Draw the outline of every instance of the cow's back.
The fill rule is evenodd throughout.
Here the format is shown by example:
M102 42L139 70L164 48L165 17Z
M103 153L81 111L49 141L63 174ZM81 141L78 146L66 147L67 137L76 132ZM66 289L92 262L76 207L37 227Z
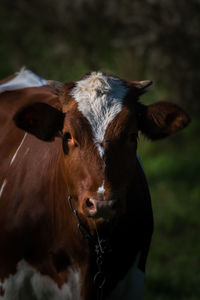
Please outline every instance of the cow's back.
M15 123L13 122L13 118L16 113L21 108L31 103L40 102L51 104L53 106L59 106L58 96L54 90L48 86L32 87L18 89L1 92L1 86L7 82L9 82L16 76L11 76L1 81L0 82L0 154L1 160L0 183L0 188L2 184L5 176L9 167L13 162L15 158L15 155L25 135L24 131L23 131L16 127ZM34 137L30 137L34 139L34 143L39 142Z
M13 118L17 111L28 104L38 102L42 102L57 106L59 105L58 94L47 85L38 87L30 87L21 89L6 91L0 93L0 155L1 159L0 178L0 239L3 246L0 251L1 267L0 277L5 277L9 274L15 272L16 264L22 257L31 256L31 248L35 248L36 255L47 248L50 236L46 235L46 231L49 226L48 212L45 207L51 206L51 202L48 206L47 201L51 201L52 197L48 197L51 192L52 171L53 163L58 159L60 147L60 140L58 139L50 143L46 143L27 133L16 127ZM9 81L12 77L3 82Z

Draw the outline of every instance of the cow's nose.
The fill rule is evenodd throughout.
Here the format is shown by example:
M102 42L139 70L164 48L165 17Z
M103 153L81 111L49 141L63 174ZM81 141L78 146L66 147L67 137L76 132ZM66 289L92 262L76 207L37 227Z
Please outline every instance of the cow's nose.
M90 217L97 218L101 218L108 219L114 217L116 210L115 212L116 204L116 200L99 200L92 198L87 198L86 200L86 204L88 212Z

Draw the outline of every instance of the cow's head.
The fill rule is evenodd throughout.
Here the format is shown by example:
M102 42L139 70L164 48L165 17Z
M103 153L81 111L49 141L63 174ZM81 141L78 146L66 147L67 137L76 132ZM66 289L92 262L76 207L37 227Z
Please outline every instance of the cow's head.
M62 140L62 153L64 170L68 191L73 199L73 204L82 216L107 219L116 215L123 214L126 210L126 194L133 181L136 168L136 156L138 131L140 131L149 138L154 140L166 137L185 127L189 121L188 115L178 106L169 102L159 102L146 106L139 102L139 97L151 83L150 81L128 82L111 75L93 72L76 82L63 84L60 96L60 109L56 108L44 103L34 103L22 109L16 114L14 119L17 126L33 134L44 141L53 141L56 136L60 136Z

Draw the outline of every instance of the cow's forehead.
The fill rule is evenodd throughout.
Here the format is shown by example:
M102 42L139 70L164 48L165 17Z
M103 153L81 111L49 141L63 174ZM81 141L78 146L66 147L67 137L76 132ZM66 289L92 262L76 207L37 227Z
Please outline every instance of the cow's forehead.
M70 93L75 100L78 104L78 108L79 110L89 122L91 124L94 140L98 148L100 156L102 157L104 153L104 149L102 148L101 144L104 140L106 130L108 126L117 115L121 112L123 103L129 89L125 85L123 81L116 77L106 75L100 72L92 72L81 80L76 82L74 87Z

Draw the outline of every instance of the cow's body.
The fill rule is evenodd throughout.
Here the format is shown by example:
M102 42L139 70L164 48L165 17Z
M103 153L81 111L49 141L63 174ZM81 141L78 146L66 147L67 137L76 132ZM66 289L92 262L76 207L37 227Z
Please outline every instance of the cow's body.
M69 149L63 152L62 146L63 142L57 133L53 141L46 142L47 138L38 133L34 137L32 130L23 131L17 127L13 120L22 107L39 102L46 103L60 110L61 105L60 99L63 95L43 81L36 78L23 86L16 85L14 89L3 86L0 96L0 149L1 161L0 184L0 261L1 299L16 300L55 300L83 300L96 299L98 287L92 282L98 271L97 257L93 243L77 230L77 219L71 209L67 200L70 194L75 198L73 189L69 187L66 178L65 164ZM141 299L144 278L145 266L153 228L153 219L148 186L141 166L137 158L134 164L135 170L123 199L126 203L126 208L124 213L118 216L116 220L97 223L97 234L92 226L94 222L89 218L87 223L80 212L81 220L88 229L95 242L99 238L109 240L109 245L112 250L103 256L103 272L106 276L106 280L103 290L103 299ZM100 176L101 168L99 167L97 178L98 184L94 186L98 193L90 192L91 202L95 194L101 196L112 189ZM103 149L104 144L99 142L97 150L93 150L88 146L89 157L98 167L107 148ZM96 131L96 143L105 133L106 129L103 124L100 131ZM96 163L94 151L99 151L98 158ZM73 89L73 96L77 95L77 91ZM66 104L65 111L67 117L68 108ZM73 141L70 136L69 147ZM116 165L114 172L119 172ZM120 183L116 177L116 185ZM84 106L81 113L85 113ZM89 123L96 122L92 119ZM79 205L76 209L79 213ZM108 160L108 165L112 163Z

